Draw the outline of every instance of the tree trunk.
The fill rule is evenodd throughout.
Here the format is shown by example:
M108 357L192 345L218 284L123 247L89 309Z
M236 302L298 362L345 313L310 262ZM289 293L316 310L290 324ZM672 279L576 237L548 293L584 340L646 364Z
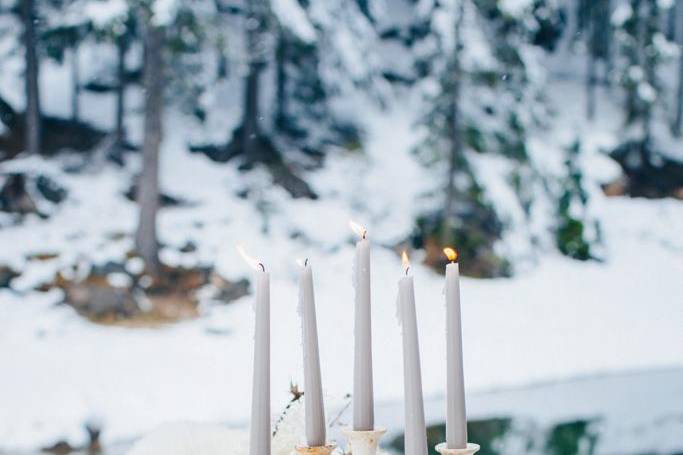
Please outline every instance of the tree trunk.
M125 65L125 61L127 50L127 36L122 34L116 39L117 55L117 75L116 102L115 145L115 152L119 158L122 153L125 141L124 117L125 107L126 72Z
M467 0L459 0L457 8L457 16L455 19L454 42L452 70L450 117L450 147L447 183L445 194L446 199L444 209L444 225L442 229L442 243L446 244L450 239L451 231L455 224L455 218L454 209L456 193L455 180L459 158L462 153L461 123L459 107L460 99L460 88L462 73L460 58L462 47L462 27L464 12L464 2Z
M249 72L246 80L244 100L244 112L242 125L243 129L242 134L243 152L249 161L259 161L255 155L259 152L256 146L258 141L259 129L258 125L259 107L260 70L260 65L252 63L249 68Z
M587 119L591 121L595 118L595 106L596 102L595 100L596 78L596 60L591 50L589 50L588 53L587 72L586 79L586 111Z
M36 15L35 12L34 0L23 0L20 2L22 9L22 14L24 26L24 34L26 83L25 87L26 95L26 111L25 134L26 149L29 154L36 154L40 153L41 147L41 116L39 88L39 64L36 47L37 45L35 26Z
M164 36L163 29L148 23L145 38L144 77L145 101L143 155L143 165L138 187L137 197L140 213L136 237L136 250L145 261L147 269L151 274L159 275L158 243L156 225L157 214L159 206L159 185L158 181L159 165L159 152L162 136L163 83L164 65L162 53Z
M596 70L596 57L598 46L598 29L596 21L600 18L597 13L597 8L593 5L587 5L585 29L588 43L587 48L586 94L586 115L588 120L592 121L595 116L595 102Z
M679 56L678 87L676 101L676 114L672 130L673 134L677 137L681 137L683 130L683 0L678 0L675 5L677 22L676 31L676 41L679 47Z
M287 120L287 104L286 81L287 75L285 65L287 54L287 44L285 39L284 32L280 29L275 56L276 62L276 100L275 127L282 131Z
M266 61L264 45L264 34L266 26L267 5L264 0L250 0L247 4L246 39L249 62L249 72L245 82L244 105L242 128L242 140L243 152L248 162L257 162L262 158L257 156L260 152L258 147L259 141L259 109L260 75Z
M71 61L72 67L72 97L71 101L72 113L72 121L77 122L79 121L79 108L80 86L80 75L78 54L78 44L74 44L72 51L72 57Z

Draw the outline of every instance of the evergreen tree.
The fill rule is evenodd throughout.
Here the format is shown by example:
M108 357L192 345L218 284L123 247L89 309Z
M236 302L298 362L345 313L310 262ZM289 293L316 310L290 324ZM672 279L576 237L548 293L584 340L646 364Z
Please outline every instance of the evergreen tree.
M626 94L625 109L625 121L627 125L633 127L633 138L642 144L641 150L642 158L648 160L652 116L661 88L658 76L658 69L662 59L662 55L655 41L660 34L660 11L657 0L629 0L628 9L623 13L624 19L620 25L619 42L621 50L622 68L620 79Z

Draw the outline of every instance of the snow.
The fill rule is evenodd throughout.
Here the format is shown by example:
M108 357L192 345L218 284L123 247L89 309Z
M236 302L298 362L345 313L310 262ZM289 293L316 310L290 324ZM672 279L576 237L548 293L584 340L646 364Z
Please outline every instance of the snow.
M49 219L3 228L0 260L22 269L25 273L0 294L0 356L6 371L0 391L0 439L7 450L28 449L64 438L75 443L83 440L82 424L94 413L102 418L105 442L115 442L140 435L165 422L190 420L245 425L249 411L252 317L250 296L228 305L205 302L201 318L155 330L95 326L60 304L60 292L40 293L29 289L77 260L86 265L123 257L131 245L135 206L120 196L132 171L106 168L95 173L76 175L61 173L58 161L33 158L3 163L2 169L46 169L68 185L72 197ZM180 246L188 239L198 244L197 261L217 264L220 273L231 279L250 276L250 269L233 249L237 242L266 263L272 275L273 359L273 410L285 407L289 381L301 382L300 326L296 312L296 258L310 256L315 269L322 371L327 396L343 396L351 389L352 347L352 301L351 270L354 234L347 228L350 217L368 224L373 250L374 347L376 395L379 402L400 402L402 396L400 339L395 313L396 282L402 273L399 259L389 247L407 234L425 176L410 156L412 115L407 110L369 118L368 156L362 161L351 155L334 156L325 170L311 176L321 201L292 200L276 187L266 195L278 209L269 217L267 237L260 232L264 222L250 195L246 200L236 197L238 171L231 166L217 166L202 157L185 153L180 127L170 127L162 161L162 185L169 184L198 204L162 211L159 228L164 244ZM511 279L462 281L466 382L470 392L580 375L680 365L683 360L683 315L680 306L683 243L676 228L683 221L683 206L674 200L652 201L597 197L596 209L603 224L607 255L604 263L580 263L546 252L533 268ZM419 252L413 255L426 397L443 394L444 356L442 277L419 265ZM58 259L43 262L26 259L30 252L59 252ZM263 185L266 174L254 173L244 185ZM401 182L399 187L386 192L386 181ZM291 232L303 234L292 240Z
M308 19L305 12L296 0L274 0L271 4L271 8L276 15L282 22L288 28L298 37L305 42L309 43L314 41L316 37L315 31Z
M125 0L101 0L103 1L89 2L85 2L84 6L84 14L96 27L103 28L115 21L124 18L128 11L128 7Z
M551 177L564 173L562 149L579 136L586 151L580 156L591 196L591 213L602 223L604 260L584 263L561 257L549 244L548 206L540 205L527 222L504 180L511 163L483 154L472 165L512 227L501 245L519 273L512 279L462 279L465 360L468 394L473 416L495 415L512 410L545 423L573 414L592 414L600 402L621 422L610 428L605 451L619 454L628 441L623 435L641 428L638 420L681 412L680 374L652 382L639 378L628 384L614 378L577 388L549 385L536 392L520 392L513 401L501 400L491 390L586 376L683 366L683 280L683 204L679 201L605 198L598 186L616 176L618 168L602 151L615 142L620 118L613 104L603 100L597 104L606 121L592 125L582 122L582 87L565 81L548 89L554 103L565 108L553 127L533 133L528 146L532 162ZM7 289L0 289L0 362L3 366L0 392L0 451L32 450L65 439L77 446L85 440L83 424L95 416L102 423L104 444L129 440L157 429L147 440L166 441L186 421L201 439L218 444L239 434L224 427L245 429L250 411L253 312L249 295L229 305L203 298L198 319L152 329L94 325L63 304L61 291L38 292L35 287L52 280L57 272L84 277L92 265L125 260L132 247L137 207L123 196L139 166L134 158L123 168L108 166L75 175L63 170L74 156L51 159L24 157L0 163L0 172L19 171L48 174L69 189L69 198L46 220L29 217L19 226L0 218L0 262L23 272ZM396 284L403 271L394 248L409 236L415 216L425 208L424 192L434 189L435 179L416 162L411 150L425 131L415 127L422 93L398 92L401 103L381 110L368 101L353 99L351 112L366 125L365 153L341 150L330 155L323 169L306 175L320 200L293 200L260 169L244 175L233 164L220 165L187 151L186 141L195 134L196 124L172 110L167 114L161 166L161 189L182 195L193 204L161 210L159 224L164 260L172 264L214 264L218 273L229 280L251 277L251 269L234 250L237 243L264 262L271 274L273 411L286 406L290 381L302 383L300 325L297 314L296 258L310 257L314 268L323 380L327 401L338 400L351 390L353 306L352 268L355 236L347 227L350 218L367 226L373 246L373 311L375 394L381 409L393 409L377 417L395 431L400 427L402 397L400 331L395 318ZM430 422L440 418L445 372L443 277L420 265L420 251L412 253L425 389ZM340 26L328 37L342 48L342 67L358 80L368 77L367 67L379 63L362 51L352 30ZM47 113L68 115L67 70L49 62L42 74ZM83 111L99 125L111 125L111 98L83 96ZM17 107L22 104L14 92L20 72L11 60L0 76L0 89ZM302 38L312 31L289 0L277 0L272 7L287 9L289 24ZM334 22L335 16L317 1L310 13L319 22ZM643 400L623 400L625 391L634 387L653 398L652 411ZM111 0L89 16L105 20L115 14L117 1ZM518 14L529 5L528 0L503 2L508 14ZM209 120L206 134L225 135L231 129ZM487 63L487 47L472 46L472 60ZM529 254L526 230L541 238L541 246ZM217 88L214 104L225 103L221 91L237 96L235 86ZM140 261L130 260L125 266L132 274L142 273ZM632 13L620 5L612 18L623 21ZM178 251L189 240L198 246L195 253ZM53 260L37 260L34 253L57 253ZM665 427L675 434L681 423L667 420ZM672 436L668 446L679 451L683 443ZM353 24L363 37L367 23ZM108 279L123 286L122 276L112 275ZM234 111L219 121L234 123ZM636 402L638 413L625 406Z
M532 2L531 0L501 0L499 6L501 10L511 16L520 17L525 11L525 10L531 6Z

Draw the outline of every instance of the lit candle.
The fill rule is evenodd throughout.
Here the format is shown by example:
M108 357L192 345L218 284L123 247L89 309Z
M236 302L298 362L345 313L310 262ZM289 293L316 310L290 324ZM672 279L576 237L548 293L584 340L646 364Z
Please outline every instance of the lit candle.
M299 309L302 321L304 376L305 424L306 442L309 447L318 447L325 446L326 438L326 429L323 402L316 318L315 302L313 285L312 270L307 259L303 264L299 281Z
M415 304L413 277L408 275L409 263L405 250L402 256L405 274L399 282L398 307L399 322L402 326L405 416L404 455L424 455L428 453L422 389L420 357Z
M254 352L251 419L250 426L250 442L249 451L250 455L271 455L271 434L270 383L270 291L269 276L262 263L248 256L241 247L237 247L243 258L256 269L254 309L255 315Z
M444 252L451 262L446 266L446 278L445 287L446 309L447 381L447 406L446 441L448 449L462 449L467 447L467 431L464 382L462 340L460 296L460 282L459 265L456 261L458 252L451 248L445 248Z
M350 226L361 238L356 244L356 250L353 274L353 282L355 289L354 359L353 418L353 429L357 431L369 431L374 429L374 410L371 329L370 254L370 246L366 229L351 221Z

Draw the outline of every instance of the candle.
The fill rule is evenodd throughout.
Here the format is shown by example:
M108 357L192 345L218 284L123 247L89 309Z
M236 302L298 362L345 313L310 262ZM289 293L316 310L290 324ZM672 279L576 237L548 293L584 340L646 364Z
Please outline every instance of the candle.
M250 442L249 451L250 455L271 455L271 449L270 368L270 288L269 275L265 270L263 264L248 256L241 247L237 249L246 261L256 268L254 311L255 315L254 355L252 390L252 401L250 431Z
M444 252L450 261L446 268L445 299L446 297L446 328L447 358L447 393L446 398L447 404L446 439L447 449L462 449L467 447L467 430L465 400L463 364L460 295L460 284L459 264L455 261L457 257L457 252L451 248L445 248Z
M367 231L362 227L351 221L350 226L361 238L356 244L355 260L353 274L353 282L355 289L354 359L353 408L353 430L358 431L367 431L374 430L374 410L372 356L371 329L370 258L370 244L366 237Z
M428 454L422 388L420 358L414 292L413 277L408 275L409 263L407 255L404 251L402 257L406 276L399 281L398 308L399 321L402 327L405 413L404 455L424 455Z
M299 286L299 308L302 321L304 377L305 424L306 442L308 447L317 447L324 446L326 441L326 429L322 393L315 304L311 264L306 260L300 273Z

